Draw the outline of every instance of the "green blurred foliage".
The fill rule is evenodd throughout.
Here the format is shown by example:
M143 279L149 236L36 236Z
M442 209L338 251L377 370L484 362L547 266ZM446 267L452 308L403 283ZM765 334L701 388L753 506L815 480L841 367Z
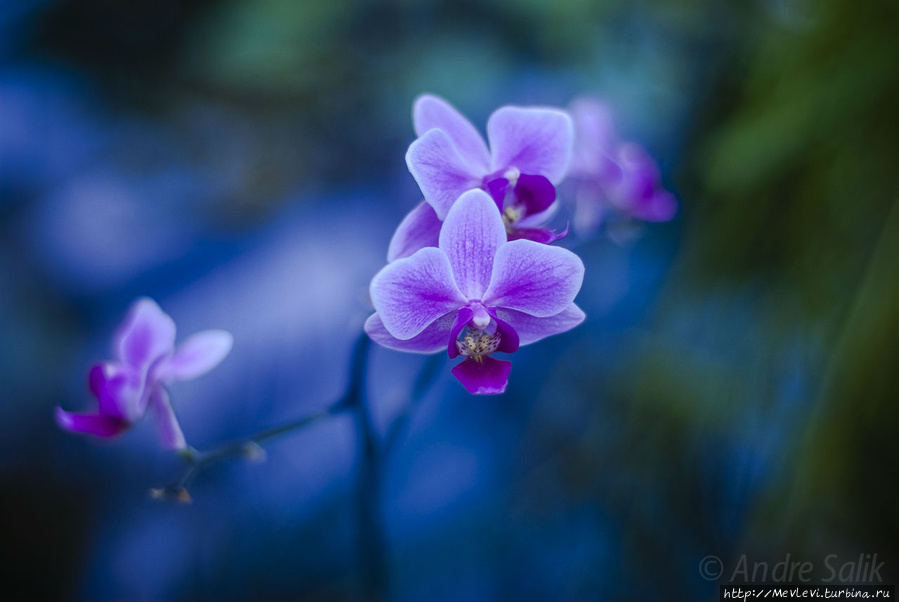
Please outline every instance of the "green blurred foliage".
M342 58L328 40L346 29L352 2L344 1L322 2L297 2L290 0L262 0L255 2L230 1L220 4L197 32L190 37L187 52L187 70L202 79L220 87L244 89L258 95L269 95L281 93L313 93L322 88L329 89L328 83L341 77Z
M899 424L899 150L899 69L899 6L894 2L791 2L792 13L764 10L763 2L739 24L737 41L703 108L705 125L693 133L689 164L681 173L687 244L669 278L669 286L653 328L634 355L634 370L623 379L637 406L649 407L674 430L709 423L737 438L753 429L746 416L795 418L798 414L776 409L794 403L804 407L803 420L788 423L789 443L775 467L777 486L765 490L758 501L755 526L746 536L748 544L761 549L827 552L880 550L896 567L899 536L899 489L895 479L899 462L893 434ZM804 381L798 400L779 390L783 369Z

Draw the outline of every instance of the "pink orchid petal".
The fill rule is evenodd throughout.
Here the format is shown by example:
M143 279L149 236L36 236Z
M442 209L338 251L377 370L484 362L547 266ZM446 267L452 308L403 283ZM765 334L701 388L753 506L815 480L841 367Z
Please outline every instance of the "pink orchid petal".
M490 282L494 259L498 249L506 242L507 237L504 224L493 200L485 191L473 190L461 195L448 214L439 235L439 247L446 255L452 268L456 283L464 296L468 299L480 299Z
M579 186L575 199L575 213L573 218L574 228L578 235L582 237L590 236L597 231L604 218L608 201L600 188L591 183Z
M431 204L440 220L445 218L450 208L459 196L466 191L480 186L483 173L469 165L461 155L449 135L441 129L431 129L411 144L406 155L406 162L409 170L418 184L427 202Z
M572 102L569 109L575 126L575 140L570 172L572 177L597 177L605 182L610 177L615 177L614 173L617 167L610 158L619 144L611 111L606 104L590 98L579 98Z
M527 345L543 339L550 336L568 331L582 323L585 318L584 312L576 305L572 303L562 311L552 316L540 318L518 311L506 309L500 309L496 311L497 318L506 321L518 333L520 345Z
M421 333L410 339L402 340L393 337L386 329L376 312L365 321L364 329L371 339L382 346L399 351L427 354L438 352L446 349L451 337L450 333L455 317L453 313L439 317L426 327Z
M503 245L496 254L491 281L483 299L484 305L518 310L536 317L549 317L559 313L572 303L582 284L584 273L583 263L575 254L565 249L541 244L526 240L516 240Z
M574 131L571 119L567 113L558 109L503 107L492 114L486 126L492 155L491 172L515 167L523 174L544 176L554 185L559 183L565 176L569 167L574 139Z
M417 137L423 136L430 129L439 128L448 134L461 156L474 170L486 173L489 169L490 155L485 141L472 124L463 115L447 102L441 98L431 95L422 95L415 101L413 109L413 121Z
M156 378L167 383L173 380L187 380L195 378L209 371L218 365L229 353L233 344L233 337L229 332L222 330L207 330L191 336L180 345L172 357L162 364L155 374Z
M434 210L427 202L423 201L408 214L399 225L390 242L387 258L388 262L410 256L420 249L427 247L437 247L442 223Z
M114 339L114 353L121 362L143 373L157 359L173 350L176 330L174 322L151 298L141 298L133 304L126 319L120 327Z
M420 250L410 257L400 259L384 267L372 280L370 290L373 305L387 331L394 337L401 340L408 340L419 334L436 319L460 308L467 303L455 283L450 263L445 253L439 249L429 247Z
M630 211L632 215L643 220L653 222L663 222L672 220L677 213L678 205L677 200L674 194L663 190L657 190L648 199L632 207Z

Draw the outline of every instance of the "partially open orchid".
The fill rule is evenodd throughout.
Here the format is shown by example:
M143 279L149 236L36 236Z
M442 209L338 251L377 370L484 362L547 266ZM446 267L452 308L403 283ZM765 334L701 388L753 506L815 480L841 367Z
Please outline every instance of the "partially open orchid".
M393 349L421 353L435 353L445 348L452 359L462 354L466 359L453 369L453 373L471 394L499 394L506 390L511 363L491 357L494 352L513 353L518 347L570 329L583 322L584 314L573 302L583 282L584 266L580 259L568 250L525 240L508 241L506 227L493 199L484 191L472 190L461 195L447 211L436 248L427 247L387 265L372 280L370 291L376 312L366 321L365 330L374 341Z
M427 204L422 203L406 218L392 241L388 260L392 261L422 247L416 245L426 240L435 245L440 221L445 219L451 206L462 193L475 188L488 192L498 208L509 240L528 239L547 244L564 236L542 226L556 210L556 185L565 178L571 155L574 135L572 121L564 111L547 108L502 107L493 113L487 123L488 146L473 125L444 99L424 94L416 100L413 110L413 122L418 139L413 142L406 155L407 166L420 187Z
M616 134L611 112L607 105L593 98L579 98L572 103L569 109L574 120L576 136L569 177L576 187L576 210L574 218L575 229L581 234L591 234L609 212L640 220L654 222L669 221L677 212L677 199L662 187L659 168L654 159L640 146L634 143L620 141Z
M98 403L96 411L87 413L73 413L57 408L56 416L58 424L66 430L103 437L113 437L125 431L149 409L155 414L163 447L171 449L185 449L185 439L175 416L165 386L175 380L188 380L204 374L220 363L230 351L233 337L227 332L220 330L203 331L190 337L176 350L174 346L176 328L172 319L150 298L142 298L135 302L113 339L113 354L116 360L95 364L89 371L89 386Z

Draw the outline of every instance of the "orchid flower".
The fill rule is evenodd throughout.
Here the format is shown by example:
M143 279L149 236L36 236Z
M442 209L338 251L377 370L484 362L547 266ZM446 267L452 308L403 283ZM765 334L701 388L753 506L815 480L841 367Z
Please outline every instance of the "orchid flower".
M365 330L375 342L392 349L420 353L434 353L446 348L450 358L465 357L452 371L469 392L477 394L500 394L506 390L512 363L490 357L495 352L514 353L519 347L571 329L581 323L586 316L573 302L583 282L584 266L580 259L568 250L526 240L508 241L506 227L493 199L485 191L473 190L461 195L447 211L436 248L428 247L388 264L373 278L370 289L372 301L376 311L365 323Z
M98 401L97 410L87 413L73 413L57 408L56 415L57 423L66 430L108 438L124 432L149 409L155 414L163 447L170 449L185 449L186 442L173 410L165 387L173 381L192 379L205 373L220 363L230 351L233 339L229 333L221 330L208 330L192 335L176 350L174 346L176 327L171 317L164 313L154 301L143 297L135 302L113 339L113 354L116 360L94 364L89 371L89 388Z
M571 118L562 109L503 107L493 113L487 123L488 146L473 125L444 99L431 95L423 95L416 100L413 110L413 121L417 137L405 155L408 168L419 185L425 200L408 215L394 237L388 255L389 261L410 255L423 246L436 246L440 225L458 197L468 190L480 189L488 193L498 207L509 240L528 239L543 243L550 243L564 236L542 226L556 211L556 187L566 176L572 151L574 132Z
M658 165L642 147L634 143L620 141L616 134L611 112L608 106L593 98L581 98L574 101L569 108L575 125L576 139L568 178L577 186L574 226L582 234L590 234L598 228L606 213L611 212L644 221L659 222L671 220L677 212L677 199L662 187Z

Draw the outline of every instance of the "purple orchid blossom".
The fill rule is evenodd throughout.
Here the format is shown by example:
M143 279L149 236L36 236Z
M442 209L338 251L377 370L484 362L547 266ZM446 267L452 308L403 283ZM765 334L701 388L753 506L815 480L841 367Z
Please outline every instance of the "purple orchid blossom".
M639 145L618 140L610 109L600 101L590 98L578 98L568 107L574 120L576 136L569 177L576 187L576 208L574 220L575 229L582 235L589 235L597 229L607 213L612 212L642 221L659 222L671 220L677 212L677 198L662 187L659 167L652 157Z
M388 261L409 255L420 248L437 244L436 235L454 202L467 190L480 189L488 193L498 207L509 240L526 239L548 244L566 235L542 226L557 210L555 187L565 178L571 157L574 135L572 119L562 109L503 107L493 113L487 123L488 146L473 125L444 99L431 95L423 95L416 100L413 110L413 120L417 137L405 155L408 168L421 188L425 201L415 208L402 223L391 243Z
M392 262L398 259L410 256L420 249L427 247L437 247L439 243L439 234L443 223L437 215L432 206L423 200L409 213L405 216L392 237L388 248L387 261Z
M233 339L227 331L209 330L192 335L176 350L174 346L176 328L173 320L150 298L142 298L135 302L113 339L113 354L116 360L94 364L89 371L89 388L98 401L97 411L89 413L73 413L57 408L56 417L58 425L71 432L84 433L106 438L121 434L142 417L148 408L155 414L163 447L170 449L185 449L186 442L173 410L165 386L174 381L192 379L205 373L220 363L231 350Z
M483 190L471 190L461 195L447 211L436 248L428 247L388 264L373 278L370 289L372 301L376 311L365 323L365 330L375 342L392 349L420 353L434 353L446 348L450 358L465 357L452 371L469 392L476 394L497 394L505 392L512 363L490 357L495 352L513 353L519 347L571 329L584 321L585 314L573 303L583 281L584 267L580 259L568 250L526 240L508 241L506 227L493 199Z

